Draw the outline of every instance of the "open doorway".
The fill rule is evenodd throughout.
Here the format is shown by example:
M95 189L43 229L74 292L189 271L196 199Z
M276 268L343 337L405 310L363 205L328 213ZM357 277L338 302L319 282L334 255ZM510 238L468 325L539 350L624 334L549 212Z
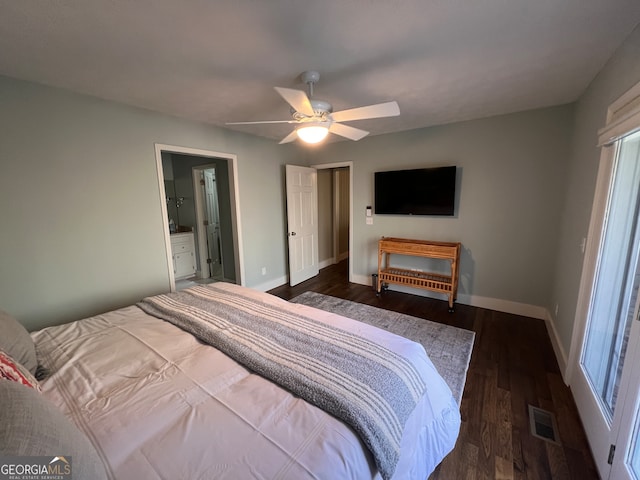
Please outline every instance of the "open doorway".
M342 162L312 166L317 169L318 201L318 225L319 229L318 248L318 262L320 269L345 260L349 265L348 271L349 281L353 281L351 252L352 244L352 162Z
M228 198L225 194L228 187L224 185L224 174L221 181L216 178L222 172L218 172L215 164L193 167L193 174L196 214L196 224L202 227L198 229L199 261L199 278L214 281L225 281L225 264L233 261L233 249L223 249L223 232L228 232L228 228L223 227L223 223L229 225L229 220L223 222L220 214L228 214L228 207L223 200L221 205L220 196Z
M241 243L237 178L236 174L237 168L235 155L189 148L156 144L156 152L167 257L167 263L171 292L194 284L221 280L241 284L243 259ZM216 203L217 211L209 216L206 212L207 194L200 182L202 173L202 181L212 180L209 190L216 189L210 200ZM213 238L214 232L219 237L216 243ZM209 223L216 223L209 228Z

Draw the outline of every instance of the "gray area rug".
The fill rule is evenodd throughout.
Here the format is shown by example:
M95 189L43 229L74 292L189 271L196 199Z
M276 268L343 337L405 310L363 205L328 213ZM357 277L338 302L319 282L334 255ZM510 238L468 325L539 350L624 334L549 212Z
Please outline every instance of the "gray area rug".
M357 320L391 332L422 344L434 365L449 386L459 405L463 392L475 336L474 332L379 308L313 292L308 291L290 300L290 302L302 304Z

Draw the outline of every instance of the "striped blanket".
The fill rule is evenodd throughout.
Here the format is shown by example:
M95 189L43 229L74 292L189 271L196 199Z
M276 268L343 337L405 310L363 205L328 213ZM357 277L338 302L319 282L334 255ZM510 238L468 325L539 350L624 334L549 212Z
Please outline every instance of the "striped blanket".
M180 292L146 298L137 305L147 313L172 323L218 349L243 365L347 423L357 432L372 453L379 471L384 479L391 479L399 457L400 444L405 423L426 388L422 375L410 361L387 348L354 334L300 314L283 302L282 306L257 300L250 295L244 287L214 284L189 288Z

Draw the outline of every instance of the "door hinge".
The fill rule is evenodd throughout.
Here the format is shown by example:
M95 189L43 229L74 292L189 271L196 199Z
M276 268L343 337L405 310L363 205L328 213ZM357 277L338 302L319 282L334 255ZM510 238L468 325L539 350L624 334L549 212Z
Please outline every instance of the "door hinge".
M616 446L614 445L610 445L610 448L607 462L611 465L613 463L613 459L615 454L615 450Z
M200 179L200 185L203 186L205 185L205 183L204 179Z
M207 258L206 261L207 265L208 264L214 263L213 262L211 258Z
M204 226L208 226L209 225L209 221L208 220L204 220L203 223Z

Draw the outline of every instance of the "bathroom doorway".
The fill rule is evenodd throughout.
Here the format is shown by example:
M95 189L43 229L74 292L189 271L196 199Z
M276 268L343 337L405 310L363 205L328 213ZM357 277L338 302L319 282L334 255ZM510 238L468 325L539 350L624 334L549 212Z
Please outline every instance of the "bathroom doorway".
M236 155L182 147L156 144L156 156L160 188L164 230L167 253L167 264L171 291L176 291L176 262L172 249L172 237L185 232L193 232L194 246L194 272L189 278L179 278L181 287L195 283L204 283L221 280L232 283L242 284L243 255L241 242L237 177L237 160ZM206 183L205 170L210 170L209 178L215 186L215 192L209 200L217 204L217 212L211 214L211 219L205 212L206 198L200 181L199 172L203 172L202 180ZM208 222L218 224L212 227L208 228ZM209 258L212 264L216 260L216 266L208 263ZM217 234L217 241L213 237L213 233ZM212 236L209 241L208 229ZM211 184L210 193L214 190Z

